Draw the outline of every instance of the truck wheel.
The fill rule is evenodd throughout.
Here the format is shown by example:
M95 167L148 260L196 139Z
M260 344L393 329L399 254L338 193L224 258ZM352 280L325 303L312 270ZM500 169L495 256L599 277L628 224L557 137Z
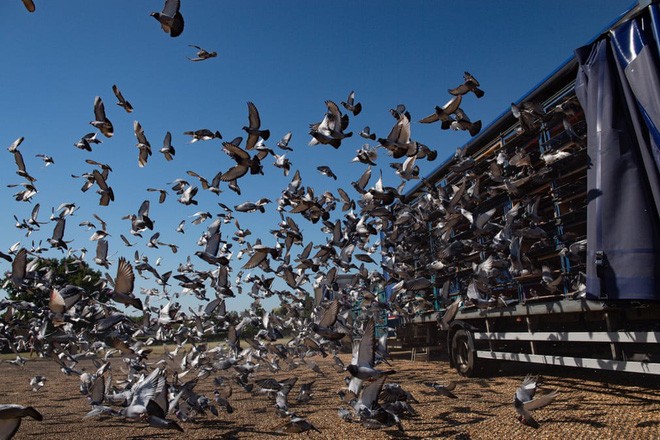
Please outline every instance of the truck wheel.
M476 351L474 348L474 343L470 330L460 329L453 334L451 345L451 355L454 366L461 376L472 377L478 375Z

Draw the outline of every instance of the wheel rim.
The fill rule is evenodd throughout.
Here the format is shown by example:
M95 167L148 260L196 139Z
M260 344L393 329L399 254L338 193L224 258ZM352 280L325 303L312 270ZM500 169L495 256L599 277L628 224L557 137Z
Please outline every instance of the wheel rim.
M461 369L465 369L468 364L468 355L469 349L467 339L462 337L457 341L456 354L456 358L457 364Z

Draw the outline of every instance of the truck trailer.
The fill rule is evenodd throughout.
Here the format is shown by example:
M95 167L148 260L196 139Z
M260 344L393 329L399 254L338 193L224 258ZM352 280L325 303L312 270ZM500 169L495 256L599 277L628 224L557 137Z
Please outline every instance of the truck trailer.
M389 295L390 301L398 310L396 334L401 344L414 350L444 348L453 367L464 376L490 374L504 361L660 375L660 10L656 1L635 4L530 91L405 195L405 202L393 208L399 217L405 211L423 220L411 232L401 223L394 237L385 235L384 245L411 269ZM383 262L384 273L392 275L397 262Z

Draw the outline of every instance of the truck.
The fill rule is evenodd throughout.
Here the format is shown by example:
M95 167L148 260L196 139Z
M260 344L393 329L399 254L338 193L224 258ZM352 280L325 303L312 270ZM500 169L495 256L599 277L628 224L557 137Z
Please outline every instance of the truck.
M396 334L400 344L416 352L438 348L445 352L451 365L463 376L490 375L505 361L660 375L660 10L656 2L637 2L532 89L404 195L405 206L424 218L426 227L416 233L422 239L389 241L390 250L406 255L413 269L389 295L391 302L401 304L401 296L417 277L430 281L421 290L407 289L407 304L398 308Z

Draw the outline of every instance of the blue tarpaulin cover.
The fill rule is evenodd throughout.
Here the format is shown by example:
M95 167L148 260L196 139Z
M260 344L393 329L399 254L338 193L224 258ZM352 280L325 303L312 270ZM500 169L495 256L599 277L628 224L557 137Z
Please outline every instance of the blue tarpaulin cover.
M579 66L575 88L587 121L589 167L587 173L587 297L614 300L660 300L660 56L659 49L660 17L658 5L649 5L641 14L617 27L591 44L575 51Z

